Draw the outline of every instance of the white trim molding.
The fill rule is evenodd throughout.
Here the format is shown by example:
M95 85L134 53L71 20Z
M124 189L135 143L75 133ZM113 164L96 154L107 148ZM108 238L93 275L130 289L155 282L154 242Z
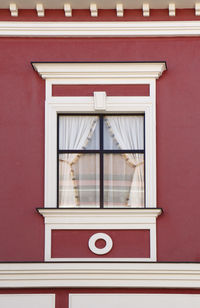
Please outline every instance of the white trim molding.
M142 9L143 11L143 16L145 17L149 17L150 15L150 10L149 3L143 3Z
M45 218L45 224L52 225L58 225L58 230L61 226L65 229L73 230L74 229L95 229L93 228L102 229L126 229L124 230L133 229L137 225L137 229L145 228L149 225L156 223L156 219L162 212L162 210L158 208L150 209L110 209L74 209L54 208L56 209L48 208L42 208L37 211Z
M200 264L180 263L0 263L0 288L29 288L34 287L38 288L43 287L86 287L97 288L106 287L159 288L200 288Z
M2 21L0 24L0 36L13 37L19 36L20 37L124 37L159 37L182 36L200 36L200 21L156 21L134 22L18 22Z
M116 6L116 13L118 17L123 17L124 15L124 10L123 3L117 3Z
M200 2L196 2L198 3L195 3L195 16L200 16Z
M9 7L10 9L11 16L16 17L18 17L18 9L16 3L10 3Z
M36 6L37 16L40 17L44 17L45 16L45 12L44 7L42 3L37 3Z
M94 262L121 261L125 262L129 261L135 262L140 261L147 262L156 261L156 245L156 218L162 213L161 209L110 209L61 209L46 208L42 209L38 209L39 213L44 217L45 221L45 261L53 261L51 262L60 261L87 261ZM150 234L150 258L96 258L54 258L51 256L52 250L52 230L89 230L87 229L113 230L111 229L122 230L149 230Z
M87 84L89 81L89 84L96 84L96 82L103 84L108 84L106 83L115 84L133 84L136 78L153 78L158 79L163 73L166 69L166 64L163 60L163 62L124 62L94 63L95 62L85 63L47 63L33 62L32 64L34 68L43 79L51 79L60 81L60 79L64 79L66 84Z
M69 3L65 3L64 6L64 12L66 17L72 17L72 11L71 4Z

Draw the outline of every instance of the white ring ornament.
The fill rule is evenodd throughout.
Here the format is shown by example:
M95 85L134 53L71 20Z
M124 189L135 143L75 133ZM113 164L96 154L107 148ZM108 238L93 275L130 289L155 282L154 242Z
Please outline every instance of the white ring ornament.
M91 236L88 242L89 249L94 253L98 255L101 255L106 254L111 250L113 246L113 242L110 236L104 233L96 233ZM95 244L98 239L103 239L106 243L105 247L101 248L97 248Z

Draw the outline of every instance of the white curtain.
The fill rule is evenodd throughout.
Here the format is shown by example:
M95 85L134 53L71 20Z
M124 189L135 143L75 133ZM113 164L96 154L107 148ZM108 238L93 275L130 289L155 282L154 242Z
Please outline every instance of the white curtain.
M59 149L76 150L86 149L85 148L90 140L94 132L98 118L95 116L61 116L59 120ZM59 207L74 207L78 205L78 193L76 188L74 176L73 165L79 158L81 154L75 153L66 153L64 154L60 154L59 159Z
M144 118L143 116L106 116L105 121L110 131L112 136L115 140L120 148L120 149L135 150L140 149L144 149L144 122L143 124ZM142 154L127 153L122 155L126 160L134 169L132 181L129 196L127 201L127 205L131 207L144 207L144 155Z

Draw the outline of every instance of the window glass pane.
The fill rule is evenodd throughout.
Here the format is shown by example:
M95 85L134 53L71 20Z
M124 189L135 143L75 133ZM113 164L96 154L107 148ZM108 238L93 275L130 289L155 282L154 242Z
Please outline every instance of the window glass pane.
M144 154L104 154L104 207L144 207Z
M59 157L59 207L99 207L99 154L73 154L60 154Z
M72 116L59 116L59 150L82 150L87 148L92 149L99 149L99 124L96 124L100 121L97 116Z
M119 149L124 150L144 150L144 116L139 116L104 116L104 149L110 149L115 150Z

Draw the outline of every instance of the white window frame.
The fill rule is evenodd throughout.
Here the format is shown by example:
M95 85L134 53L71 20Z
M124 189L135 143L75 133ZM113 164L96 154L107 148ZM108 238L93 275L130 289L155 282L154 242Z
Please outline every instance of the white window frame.
M78 97L51 97L53 96L47 98L46 105L47 109L45 113L47 114L45 130L46 134L45 151L45 207L50 208L55 208L57 204L57 113L76 113L82 114L86 112L92 114L97 113L97 109L94 108L94 97L90 96L84 97L76 96ZM145 186L145 203L147 208L156 208L156 157L155 122L152 118L155 113L152 107L153 106L152 101L155 94L155 83L151 80L151 88L152 86L151 96L143 97L113 96L106 96L106 110L101 109L101 113L119 113L121 116L123 113L144 113L145 117L145 182L149 184ZM52 88L52 84L48 82L48 88Z
M33 67L45 81L45 178L45 196L44 209L38 210L45 218L45 261L72 261L71 259L63 258L51 258L51 231L54 229L92 229L98 228L105 229L146 229L150 230L150 258L136 258L122 259L125 261L156 261L156 217L161 214L161 209L156 209L156 97L156 79L158 79L166 68L165 62L138 62L134 63L32 63ZM80 209L77 214L77 209L73 210L61 208L57 209L57 117L58 113L75 113L79 114L88 113L98 113L144 113L145 117L145 201L146 207L140 210L136 209L125 209L121 210L115 209L110 210L106 209L106 223L103 209L99 209L101 213L97 214L100 220L94 224L97 209L93 210ZM106 93L98 92L94 92L94 96L76 96L72 97L64 96L60 97L52 95L52 91L53 85L75 85L109 84L116 84L120 85L127 84L131 85L144 84L149 85L149 96L106 96ZM99 259L104 262L108 261L108 258ZM88 261L94 261L91 257Z

